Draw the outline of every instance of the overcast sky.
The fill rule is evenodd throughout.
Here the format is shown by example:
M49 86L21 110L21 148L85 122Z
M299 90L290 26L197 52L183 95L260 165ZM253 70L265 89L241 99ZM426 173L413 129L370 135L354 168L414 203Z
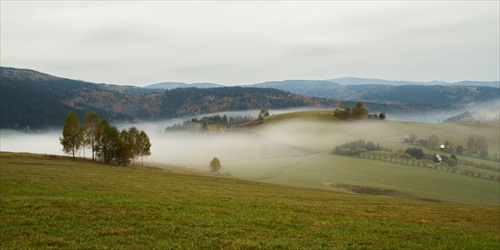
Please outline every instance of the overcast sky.
M213 1L198 2L144 1L82 1L78 2L56 1L1 1L1 66L27 68L58 76L94 82L143 86L163 81L198 82L213 82L228 85L247 84L272 80L299 79L328 79L347 76L397 80L427 81L500 80L500 1L420 1L319 1L265 2L241 1L237 2Z

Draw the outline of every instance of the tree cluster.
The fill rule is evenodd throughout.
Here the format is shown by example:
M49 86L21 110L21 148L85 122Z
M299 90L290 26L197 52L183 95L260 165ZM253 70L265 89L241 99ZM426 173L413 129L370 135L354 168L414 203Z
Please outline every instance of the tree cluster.
M140 156L142 161L144 156L150 155L151 144L148 136L144 131L140 131L135 127L131 127L127 130L120 131L115 127L110 125L106 119L102 119L94 112L89 112L85 114L85 119L82 126L78 117L75 112L71 111L66 118L60 142L63 147L63 152L70 153L75 157L75 152L81 149L90 148L92 152L92 160L98 158L107 163L113 163L127 165L132 160Z
M480 158L486 159L488 155L488 144L485 136L470 135L470 136L467 143L467 149L468 153L473 154L479 154Z
M371 119L375 120L377 119L382 120L386 120L386 116L385 112L378 114L380 115L374 114L369 114L368 110L365 107L364 103L362 102L358 102L355 107L352 108L346 107L342 110L338 108L335 109L333 115L337 118L343 120L362 120Z
M419 159L423 159L425 156L424 152L419 148L414 147L412 148L407 148L405 152L407 154L412 158Z
M168 126L165 130L165 132L174 131L180 131L187 132L185 131L194 132L198 132L203 133L208 132L210 125L219 128L224 128L222 129L228 128L234 125L241 124L254 120L255 119L248 115L243 116L239 115L228 118L225 114L222 116L219 115L205 116L199 119L193 117L191 120L187 120L182 123L177 123L171 126Z
M376 144L370 141L365 141L360 139L360 140L349 142L336 147L335 148L332 153L334 154L351 156L360 154L369 151L378 151L385 150L379 144L379 143Z

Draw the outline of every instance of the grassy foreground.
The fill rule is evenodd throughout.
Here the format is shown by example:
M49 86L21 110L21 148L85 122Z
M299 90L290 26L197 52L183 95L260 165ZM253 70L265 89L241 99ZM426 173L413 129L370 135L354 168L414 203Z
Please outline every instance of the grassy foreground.
M409 249L498 249L500 245L500 211L498 206L479 206L455 204L433 203L421 201L347 194L321 190L266 184L214 176L188 174L148 168L110 166L55 157L26 154L0 153L0 249L48 248L91 249L117 248L130 249L253 249L257 248L314 249L402 248Z

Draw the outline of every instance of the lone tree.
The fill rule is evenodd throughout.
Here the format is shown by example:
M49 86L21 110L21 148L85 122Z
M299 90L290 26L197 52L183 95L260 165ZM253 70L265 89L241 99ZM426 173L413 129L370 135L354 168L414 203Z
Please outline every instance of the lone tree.
M214 157L211 161L209 165L210 168L212 172L218 172L220 170L221 166L220 160L216 157Z
M64 125L62 133L62 137L60 138L60 142L63 147L63 151L66 153L72 153L73 159L75 156L75 151L79 150L83 146L84 142L84 128L80 125L80 121L77 115L74 111L70 111L67 116Z

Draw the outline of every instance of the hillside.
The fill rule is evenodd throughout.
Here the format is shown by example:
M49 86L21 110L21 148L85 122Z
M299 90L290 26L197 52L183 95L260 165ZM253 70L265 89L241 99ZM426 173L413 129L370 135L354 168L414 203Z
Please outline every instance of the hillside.
M498 206L476 206L357 195L339 192L267 184L213 176L179 173L175 171L149 168L107 166L86 161L77 161L51 156L5 153L1 152L0 199L0 244L2 249L49 248L79 249L96 248L145 249L190 249L202 247L212 249L232 248L237 249L306 249L390 248L405 249L498 249L500 240Z
M243 87L227 87L206 83L199 84L169 83L162 83L144 88L88 82L57 77L32 70L0 67L1 104L1 118L0 128L6 128L22 130L38 130L50 127L61 127L65 117L70 110L74 110L81 118L87 111L96 111L98 115L111 121L126 122L152 121L217 112L246 110L266 108L271 109L278 109L302 107L322 107L331 108L344 105L350 106L359 101L364 101L369 110L374 113L387 112L390 118L422 120L415 115L428 115L437 112L462 112L469 103L482 103L499 100L499 89L489 87L425 85L404 85L400 86L382 85L341 85L327 81L292 80L262 83ZM450 115L439 114L435 121L447 119Z
M326 99L302 96L274 89L231 87L208 89L193 88L165 90L155 90L130 86L123 86L100 84L61 78L31 70L8 68L1 67L1 121L0 128L27 129L40 129L50 127L61 127L65 117L70 110L75 110L80 116L89 111L96 111L98 115L112 121L154 121L163 119L223 111L232 111L254 109L269 108L273 109L312 106L321 107L332 107L336 105L335 101Z
M449 107L464 106L471 103L480 102L496 101L500 99L500 89L497 87L446 85L421 85L409 84L405 82L400 85L390 85L384 80L371 80L366 82L362 81L355 85L342 85L327 81L292 81L268 82L252 85L250 86L259 87L270 87L287 91L297 94L318 97L349 101L360 101L384 104L411 105L417 105L432 106L444 108Z
M272 183L331 190L344 190L345 186L371 190L381 189L409 197L418 197L422 199L461 203L500 205L500 195L498 187L499 168L500 132L499 125L465 125L388 121L340 121L333 118L330 111L305 111L270 116L265 118L262 125L251 127L248 134L234 133L208 137L192 135L165 134L157 138L155 151L162 152L161 158L151 157L151 161L161 161L165 159L169 162L201 170L207 168L207 162L216 155L223 164L222 170L243 179ZM408 144L403 142L412 132L420 139L427 140L433 135L438 136L439 144L449 143L466 148L471 135L483 136L487 138L488 150L488 159L480 159L478 154L447 152L432 149L416 144ZM335 147L358 139L369 140L389 150L379 153L386 158L351 157L331 154ZM404 151L410 147L419 147L427 154L438 154L448 157L455 153L459 163L454 170L446 164L434 165L431 161L419 162L392 157L400 150ZM493 170L481 168L481 164L491 166Z

